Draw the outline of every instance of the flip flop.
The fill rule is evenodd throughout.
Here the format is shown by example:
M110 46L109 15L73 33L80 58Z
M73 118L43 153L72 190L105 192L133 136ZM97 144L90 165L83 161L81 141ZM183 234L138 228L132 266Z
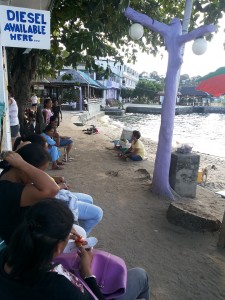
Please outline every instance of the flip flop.
M57 164L60 165L66 165L63 160L62 161L58 161Z

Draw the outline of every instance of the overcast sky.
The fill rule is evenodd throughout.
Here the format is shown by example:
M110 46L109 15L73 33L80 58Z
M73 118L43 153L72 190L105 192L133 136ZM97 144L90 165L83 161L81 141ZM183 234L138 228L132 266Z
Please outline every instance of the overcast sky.
M220 23L221 29L216 33L215 33L211 42L208 42L208 47L206 53L200 56L196 55L192 52L192 46L193 42L186 43L184 55L183 60L184 60L181 71L181 74L187 74L191 77L199 75L202 76L214 71L220 67L225 66L225 52L223 44L225 43L225 34L224 30L225 26L225 16ZM162 59L160 54L156 57L149 55L141 53L138 54L138 59L137 63L132 67L140 73L144 71L149 72L157 71L158 74L165 76L167 68L167 52L162 49L162 53L164 53L164 58Z

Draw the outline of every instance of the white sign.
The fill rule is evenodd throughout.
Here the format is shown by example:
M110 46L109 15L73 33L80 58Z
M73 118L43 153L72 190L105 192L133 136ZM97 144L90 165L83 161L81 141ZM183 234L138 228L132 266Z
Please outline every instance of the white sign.
M50 49L50 11L37 10L25 8L8 6L4 6L0 5L0 26L1 34L0 32L1 44L3 46L25 48Z
M35 85L33 86L34 90L44 90L44 85Z

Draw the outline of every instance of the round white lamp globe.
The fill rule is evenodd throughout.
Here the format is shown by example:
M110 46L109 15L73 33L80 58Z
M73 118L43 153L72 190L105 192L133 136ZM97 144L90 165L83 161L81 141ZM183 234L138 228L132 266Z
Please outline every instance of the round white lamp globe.
M194 42L192 46L192 50L194 54L199 55L201 55L205 53L207 49L207 41L203 38L197 38Z
M142 25L138 23L135 23L131 25L129 29L129 33L130 37L134 40L138 40L139 39L143 36L144 32L143 26Z

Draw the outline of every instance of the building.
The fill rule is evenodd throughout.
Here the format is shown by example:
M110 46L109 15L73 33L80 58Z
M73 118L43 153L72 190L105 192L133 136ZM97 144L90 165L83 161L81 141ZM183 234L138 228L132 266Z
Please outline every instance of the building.
M111 99L121 100L120 93L120 92L122 88L129 89L135 89L136 86L139 80L139 76L138 72L133 69L129 66L113 60L107 59L97 59L99 60L95 60L96 66L97 65L102 68L102 71L97 74L96 78L100 83L106 87L106 89L104 92L104 97L106 100L113 100Z

